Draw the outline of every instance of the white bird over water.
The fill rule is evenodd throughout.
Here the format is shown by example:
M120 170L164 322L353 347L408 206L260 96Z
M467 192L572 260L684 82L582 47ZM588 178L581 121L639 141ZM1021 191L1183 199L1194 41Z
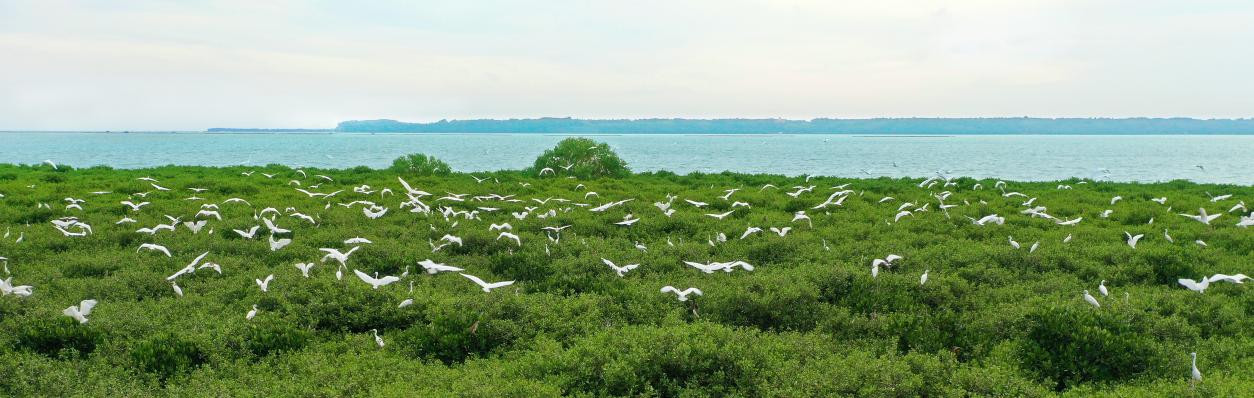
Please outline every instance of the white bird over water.
M704 294L700 289L693 287L688 288L682 291L672 286L667 285L661 288L660 293L674 293L677 297L678 301L687 301L689 295L695 294L697 296L701 296Z
M504 281L500 282L488 283L477 277L476 276L463 273L459 273L464 277L471 280L481 287L484 292L490 293L492 289L495 289L511 285L516 281Z
M92 312L92 310L97 303L97 301L93 299L86 299L88 300L83 300L76 306L70 306L63 310L63 314L77 320L80 324L84 324L88 322L87 316Z

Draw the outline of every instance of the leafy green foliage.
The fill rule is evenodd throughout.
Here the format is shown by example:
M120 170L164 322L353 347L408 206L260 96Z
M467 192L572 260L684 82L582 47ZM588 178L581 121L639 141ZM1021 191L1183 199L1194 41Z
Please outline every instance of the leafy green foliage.
M68 318L62 317L53 319L45 318L39 318L31 319L25 328L20 331L15 340L15 344L18 348L30 350L51 357L84 357L92 353L102 341L104 337L100 329L94 326L82 325Z
M451 174L451 167L445 162L433 156L415 153L402 156L394 160L388 170L400 174L408 176L441 176ZM368 172L371 170L366 168L358 172Z
M262 320L257 322L257 326L247 330L243 346L254 355L262 357L269 355L298 350L308 343L311 333L294 325L276 321Z
M138 369L155 375L163 381L175 375L183 373L203 364L207 361L207 355L197 343L186 338L167 332L158 335L138 343L130 352L132 360Z
M1056 381L1056 389L1061 391L1067 387L1089 381L1108 382L1123 381L1160 367L1166 362L1160 345L1155 342L1155 338L1143 330L1144 317L1137 317L1130 313L1117 310L1099 311L1089 308L1064 307L1037 311L1032 315L1033 323L1024 342L1023 361L1042 378Z
M131 170L0 165L0 229L12 232L0 245L15 284L35 286L32 297L0 296L0 396L770 396L1242 396L1254 388L1253 292L1248 284L1215 283L1203 294L1182 289L1174 279L1245 272L1254 257L1254 236L1229 213L1208 226L1174 214L1202 206L1217 214L1254 193L1254 188L1186 183L1010 182L1008 190L1024 191L1057 218L1086 217L1075 227L1022 215L1024 198L1005 198L992 180L954 179L948 204L971 203L940 212L932 189L918 188L919 179L854 179L765 175L650 172L605 178L579 177L554 162L554 179L535 170L422 176L400 171L295 169L279 165L247 168L167 167ZM290 229L291 246L271 252L264 227L254 240L230 231L263 224L253 214L269 206L280 211L276 224ZM150 235L134 230L168 222L165 215L190 220L208 202L221 210L198 235L183 227ZM516 284L485 293L456 273L427 274L416 264L425 259L456 266L490 281L516 280ZM337 280L335 262L321 263L321 247L347 249L349 237L367 237ZM175 295L166 277L204 251L224 272L202 269L177 279L185 295ZM422 198L434 211L427 215L404 207L397 175L433 196ZM95 227L88 237L64 237L48 221L73 216ZM682 263L745 260L756 269L706 274ZM61 315L61 310L88 297L100 301L85 325ZM408 277L376 290L357 280L352 270ZM658 290L665 285L700 288L705 294L682 303ZM1105 278L1112 293L1092 308L1079 295ZM840 205L813 209L844 183L856 192ZM1205 381L1190 390L1188 352L1197 351ZM869 263L890 253L905 257L872 279ZM897 208L906 201L932 208L892 223ZM366 219L357 200L391 208L378 220ZM973 226L969 219L995 213L1007 216L1006 225ZM740 238L748 227L792 227L785 238L767 230ZM173 257L135 249L144 242L166 245ZM619 277L601 261L641 265ZM1147 234L1135 250L1125 245L1123 231ZM488 227L507 222L521 246ZM460 236L464 244L432 248L446 234ZM1215 205L1204 192L1234 194L1236 199ZM275 274L269 292L262 293L252 280ZM137 212L117 203L125 199L152 202ZM318 262L307 279L292 265L299 262ZM65 209L65 197L85 199L83 210ZM670 217L654 206L676 194ZM329 199L300 193L292 180L309 192L340 192ZM473 217L441 214L441 208L479 212ZM153 177L171 191L157 191L139 177ZM797 186L816 185L815 191L785 196ZM1007 236L1039 250L1012 249ZM795 211L806 211L814 223L793 220ZM588 208L634 198L597 213ZM630 226L615 225L629 214L641 220ZM439 198L448 193L468 194L463 201ZM316 224L291 216L296 211L311 216ZM375 346L372 328L387 344ZM566 226L559 236L544 227ZM1167 206L1147 199L1168 196ZM699 209L683 199L709 203ZM730 212L723 220L705 214ZM251 204L224 202L234 196ZM254 304L257 317L244 319ZM114 224L124 216L138 222Z
M574 176L580 178L623 177L630 175L630 171L624 161L604 143L600 143L587 138L573 137L560 141L554 148L547 150L535 160L532 170L536 173L543 173L550 176Z

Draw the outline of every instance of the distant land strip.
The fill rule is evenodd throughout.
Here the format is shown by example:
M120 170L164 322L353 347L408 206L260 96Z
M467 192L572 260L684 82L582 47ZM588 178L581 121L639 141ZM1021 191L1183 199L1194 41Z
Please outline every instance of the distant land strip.
M387 119L344 121L333 129L289 129L211 128L208 132L300 132L423 133L528 133L551 134L793 134L932 135L1011 134L1048 134L1071 135L1114 134L1254 134L1254 119L1134 118L1023 118L896 118L836 119L822 118L806 120L772 119L586 119L564 118L445 120L427 123L410 123Z

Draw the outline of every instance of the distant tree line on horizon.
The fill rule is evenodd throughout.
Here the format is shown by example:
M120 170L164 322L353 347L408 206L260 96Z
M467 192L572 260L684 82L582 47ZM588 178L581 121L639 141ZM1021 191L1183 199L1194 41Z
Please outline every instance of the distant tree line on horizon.
M410 123L387 119L344 121L332 131L341 132L452 133L579 133L583 134L682 133L760 134L767 133L810 134L826 133L831 134L1254 134L1254 119L1134 118L1021 118L897 118L841 119L821 118L810 120L766 119L586 119L564 118L444 120L428 123ZM213 128L208 131L244 131L275 132L291 130ZM331 131L327 130L299 130L304 131Z

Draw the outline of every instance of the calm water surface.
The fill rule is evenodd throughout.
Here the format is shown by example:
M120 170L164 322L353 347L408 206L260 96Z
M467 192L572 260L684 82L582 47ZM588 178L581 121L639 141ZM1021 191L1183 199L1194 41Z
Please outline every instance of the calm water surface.
M806 174L844 176L930 176L940 170L952 175L1027 180L1054 180L1072 177L1102 178L1120 181L1164 181L1173 179L1254 185L1254 136L1095 136L1021 135L900 137L832 135L649 135L599 135L590 137L609 143L635 171L670 170L678 173L730 171L795 175ZM136 168L168 164L213 166L278 164L338 168L356 166L384 167L401 154L420 152L440 157L458 171L517 169L529 166L539 154L567 136L527 134L351 134L87 133L0 133L0 163L37 163L47 159L76 166L107 165L119 168Z

